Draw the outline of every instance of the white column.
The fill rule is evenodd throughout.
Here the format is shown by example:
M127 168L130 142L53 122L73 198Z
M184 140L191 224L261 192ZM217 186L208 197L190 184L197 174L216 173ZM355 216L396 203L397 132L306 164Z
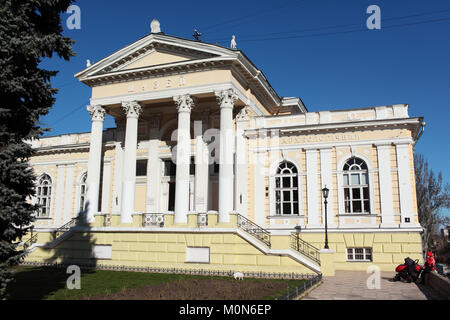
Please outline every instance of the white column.
M126 113L127 119L126 123L125 146L123 169L122 194L121 213L121 223L132 223L132 215L134 211L136 175L136 157L137 145L138 123L138 119L142 111L142 107L135 101L123 102L123 107Z
M208 197L209 175L209 154L207 146L203 138L203 132L206 132L209 116L208 112L203 112L201 117L202 121L195 121L194 126L194 131L196 142L195 164L194 199L194 208L197 213L206 213L208 210Z
M329 149L320 149L321 180L322 182L321 189L326 186L329 190L328 202L327 207L327 224L329 228L335 228L336 226L334 218L335 217L334 200L334 192L335 192L332 179L332 169L331 148ZM323 198L321 202L322 204L322 218L325 222L325 206Z
M189 171L190 163L191 147L190 124L190 117L193 106L193 99L188 95L174 97L174 101L176 102L178 111L178 126L177 135L176 158L176 170L175 205L175 212L174 223L187 223L187 216L189 209L189 194L190 176Z
M247 212L248 208L247 206L248 196L248 171L247 164L248 166L247 151L247 141L244 135L247 128L249 119L248 114L248 107L246 106L239 113L236 118L236 162L235 166L236 170L235 179L235 187L236 185L235 197L236 211L243 216L247 216Z
M109 210L110 201L111 177L111 162L109 161L105 161L103 167L103 171L102 190L101 211L103 213L110 213Z
M417 226L414 222L413 203L411 177L410 155L409 144L405 143L406 144L396 144L397 160L398 174L399 186L400 206L401 222L400 227L408 227ZM411 222L405 222L407 218Z
M234 103L238 98L233 89L229 89L218 92L214 92L220 105L220 142L219 171L219 222L229 222L229 215L234 209L234 198L233 194L234 186L233 170L234 162L234 145L235 139L233 121L233 113Z
M393 206L392 187L391 175L390 156L390 144L386 144L384 145L377 145L378 161L378 167L379 187L382 219L381 228L389 228L396 227L394 224Z
M64 222L69 222L73 215L72 214L73 203L74 183L74 173L75 165L73 164L67 164L66 167L65 191L64 200Z
M159 115L152 115L149 122L150 132L150 138L148 152L147 175L146 209L146 213L157 213L161 212L160 204L161 192L161 161L159 157L159 150L160 142L159 137L160 119Z
M95 221L94 215L98 212L99 196L99 190L101 166L102 143L103 123L105 118L106 112L101 106L95 105L93 106L88 106L87 109L91 116L92 124L90 142L90 146L88 166L87 187L87 199L86 203L87 213L87 222L91 223Z
M120 142L116 142L115 145L114 171L113 195L112 210L112 214L116 215L120 215L121 194L122 182L123 154L124 152Z
M309 149L306 152L306 160L307 182L307 206L308 210L307 215L307 228L316 228L320 227L319 222L319 209L318 205L319 201L318 194L318 171L317 154L317 150Z

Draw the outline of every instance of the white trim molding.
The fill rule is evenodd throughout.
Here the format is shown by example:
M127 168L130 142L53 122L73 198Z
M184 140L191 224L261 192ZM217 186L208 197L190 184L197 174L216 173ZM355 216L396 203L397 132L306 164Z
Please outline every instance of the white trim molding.
M379 189L380 197L381 215L382 219L381 228L394 228L399 226L394 223L393 201L392 190L392 181L391 176L392 172L390 164L390 150L391 144L376 144L378 157L378 167Z
M398 174L399 189L400 203L400 209L401 221L400 226L401 228L413 226L417 226L417 223L414 222L413 201L412 189L411 180L411 172L413 169L410 165L410 151L408 143L396 143L397 162Z

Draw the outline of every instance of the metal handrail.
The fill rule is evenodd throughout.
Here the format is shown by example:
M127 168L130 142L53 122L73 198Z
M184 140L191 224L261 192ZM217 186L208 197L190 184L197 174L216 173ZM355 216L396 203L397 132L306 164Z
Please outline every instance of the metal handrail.
M237 216L237 224L239 228L246 232L265 244L270 248L271 246L271 239L270 232L254 223L250 220L239 214Z
M314 246L307 242L301 239L300 238L298 234L291 234L291 238L290 245L291 243L291 248L304 255L320 265L320 250Z
M32 244L37 242L37 239L39 234L37 233L33 234L35 235L31 234L33 235L25 242L23 244L24 249L28 249Z
M60 233L65 233L71 229L69 228L75 227L79 219L79 217L76 217L72 219L67 223L60 227L54 231L55 239L58 238Z

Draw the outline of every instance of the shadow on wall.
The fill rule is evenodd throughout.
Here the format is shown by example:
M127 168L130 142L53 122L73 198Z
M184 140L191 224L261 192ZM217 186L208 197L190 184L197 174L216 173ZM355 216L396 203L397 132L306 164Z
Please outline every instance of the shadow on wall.
M89 231L90 227L86 220L86 214L80 213L75 225L71 229L79 227L83 227L83 231L75 231L65 239L51 249L52 255L44 261L47 264L51 264L56 266L48 266L18 269L15 275L15 282L10 286L9 295L9 300L40 300L45 299L50 295L58 290L67 288L68 279L74 272L68 273L68 266L76 265L81 268L81 275L94 272L97 264L97 259L95 259L93 253L96 240ZM69 231L54 234L54 240L67 235ZM87 203L86 208L90 205Z

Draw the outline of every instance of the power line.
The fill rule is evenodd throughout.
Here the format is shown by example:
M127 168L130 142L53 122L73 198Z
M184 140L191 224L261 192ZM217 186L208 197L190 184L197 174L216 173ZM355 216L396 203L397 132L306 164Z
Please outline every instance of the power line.
M53 122L49 123L51 125L55 125L59 123L60 122L73 114L79 110L87 104L89 102L84 102L84 103L78 106L70 111L66 114L60 118Z
M343 31L339 31L326 33L318 33L314 34L298 35L282 37L274 37L254 39L244 39L238 41L240 42L254 42L261 41L278 40L293 39L302 38L306 38L322 36L351 33L373 31L366 28L362 29L359 29ZM432 20L430 20L413 22L402 24L386 26L383 26L381 30L407 26L438 22L446 21L450 20L450 17L441 18Z
M300 33L312 31L316 31L330 29L341 28L355 26L361 26L361 23L351 23L353 24L348 24L329 26L315 28L305 29L301 29L289 31L268 33L255 35L250 35L246 37L257 37L264 36L281 34ZM405 19L422 16L430 15L432 14L449 12L450 10L450 9L431 11L430 12L414 14L410 15L393 17L387 18L383 18L382 21L400 20ZM239 40L239 42L254 41L282 39L288 39L296 37L294 36L290 36L288 37L266 38L252 39L248 39L244 38ZM331 34L339 34L348 32L350 33L352 32L363 31L365 30L352 30L348 31L343 31L328 33ZM219 39L211 40L211 42L215 42L228 40L228 38L223 38ZM327 35L325 34L317 34L320 35ZM309 37L311 35L305 35ZM386 26L382 28L387 28Z
M216 28L223 25L229 24L236 21L241 21L248 18L257 16L261 14L265 13L268 11L280 10L291 4L291 2L296 2L290 0L285 2L281 5L279 5L261 10L256 13L251 14L231 19L206 27L202 28L202 32Z

